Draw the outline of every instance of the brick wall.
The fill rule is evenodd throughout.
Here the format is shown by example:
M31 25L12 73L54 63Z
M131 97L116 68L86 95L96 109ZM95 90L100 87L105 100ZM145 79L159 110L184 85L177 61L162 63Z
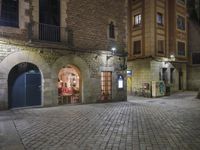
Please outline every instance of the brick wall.
M117 32L118 36L117 37L117 41L120 45L125 43L125 33L126 35L125 26L125 12L126 14L125 5L125 0L118 1L114 0L106 0L102 1L98 0L77 0L73 1L71 0L68 2L67 11L67 26L73 30L74 36L74 43L75 47L78 47L88 49L107 49L107 45L109 42L107 36L108 27L109 23L109 20L113 20L116 24Z

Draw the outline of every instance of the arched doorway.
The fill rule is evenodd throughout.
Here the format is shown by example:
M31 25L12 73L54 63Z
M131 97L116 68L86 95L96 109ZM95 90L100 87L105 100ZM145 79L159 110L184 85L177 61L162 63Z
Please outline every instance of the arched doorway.
M32 106L40 106L41 104L41 74L37 66L33 64L25 62L23 62L13 67L9 73L8 78L8 107L10 108L14 108Z
M76 66L72 65L67 65L60 70L58 74L58 93L59 99L58 103L61 104L66 103L71 104L76 103L80 103L81 101L81 76L80 71Z

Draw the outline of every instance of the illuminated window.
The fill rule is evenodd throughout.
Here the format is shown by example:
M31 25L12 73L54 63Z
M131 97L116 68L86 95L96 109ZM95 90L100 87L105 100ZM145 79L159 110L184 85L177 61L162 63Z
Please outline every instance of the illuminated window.
M163 25L163 14L159 13L157 13L157 24L159 25Z
M118 89L123 89L124 87L124 79L122 75L119 75L118 78Z
M133 44L133 54L138 55L136 54L141 54L141 41L139 39L138 41L134 41Z
M185 30L185 18L179 15L177 17L177 28L181 30Z
M141 14L137 14L139 15L135 15L134 18L134 25L136 26L141 24Z
M178 44L177 48L178 46L178 55L181 56L185 56L186 55L185 48L185 43L183 42L179 42L176 44Z
M18 0L1 0L0 7L1 7L0 12L0 25L5 26L18 27Z
M101 94L102 100L111 100L112 98L112 72L108 71L103 71L105 72L101 72Z

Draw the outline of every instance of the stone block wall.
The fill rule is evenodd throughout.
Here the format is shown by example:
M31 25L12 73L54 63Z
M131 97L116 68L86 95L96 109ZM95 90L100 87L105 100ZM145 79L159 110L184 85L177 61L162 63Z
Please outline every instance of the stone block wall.
M144 59L140 60L136 60L132 62L128 62L128 69L132 70L133 73L132 78L132 89L133 93L135 91L139 91L140 88L142 88L143 83L151 83L152 79L151 75L150 60L148 59Z
M126 8L126 0L119 1L111 0L102 1L96 0L61 0L61 27L71 29L73 32L73 40L74 45L73 49L69 49L69 47L62 46L50 43L35 43L28 40L28 23L39 23L39 0L19 0L19 28L7 27L0 26L0 40L3 40L0 44L0 109L4 109L8 107L8 87L7 83L10 70L16 65L22 62L29 62L35 64L40 69L42 76L42 106L53 106L57 105L58 92L57 91L57 85L58 71L64 66L71 64L76 66L80 69L83 80L82 81L82 103L94 103L100 100L101 88L101 68L112 68L111 70L113 75L112 94L113 101L126 100L126 88L123 90L118 90L117 85L117 78L119 74L124 75L124 87L126 87L126 72L120 68L120 64L123 64L123 57L113 56L108 60L106 58L111 55L108 48L112 44L118 48L118 50L125 50L120 47L126 44ZM108 38L108 26L111 20L115 23L116 35L116 39L112 40ZM60 33L62 37L66 36L62 33ZM34 32L37 36L38 31Z
M14 27L0 26L0 39L2 40L6 40L3 38L12 39L23 40L27 40L28 36L27 28L28 24L30 21L30 2L26 0L20 0L19 3L19 27Z

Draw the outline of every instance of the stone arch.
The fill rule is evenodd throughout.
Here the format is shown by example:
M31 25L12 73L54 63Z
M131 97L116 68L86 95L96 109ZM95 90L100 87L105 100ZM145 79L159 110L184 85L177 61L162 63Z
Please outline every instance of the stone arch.
M8 84L7 86L8 77L10 70L15 66L23 62L31 63L37 66L39 69L41 73L42 79L42 107L44 104L44 100L46 96L46 92L45 88L46 80L48 77L49 79L48 74L50 74L50 69L48 65L42 58L39 54L29 51L19 51L21 52L16 52L9 55L0 63L0 73L1 79L4 84L4 86L1 86L0 89L1 94L0 99L0 105L4 105L1 107L6 108L8 108Z
M65 56L61 57L53 64L52 71L52 77L54 85L54 89L53 91L57 92L57 82L58 74L61 68L65 66L70 65L76 66L80 71L81 77L82 80L80 81L82 82L81 85L81 101L82 103L86 103L86 99L89 97L89 93L90 93L88 88L83 88L86 87L91 87L89 86L90 82L90 73L89 68L85 61L83 60L79 57L75 55L70 55L72 54ZM52 94L55 96L53 99L57 100L57 93Z

